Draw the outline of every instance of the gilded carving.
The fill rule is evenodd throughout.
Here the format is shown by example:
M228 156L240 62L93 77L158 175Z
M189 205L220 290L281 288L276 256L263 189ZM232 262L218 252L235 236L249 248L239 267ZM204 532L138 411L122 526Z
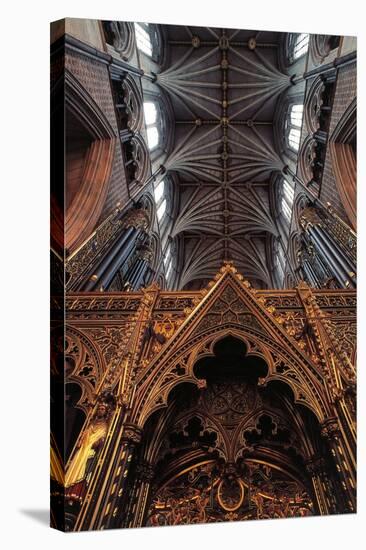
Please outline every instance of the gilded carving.
M237 273L234 267L228 263L205 292L169 293L154 285L138 293L87 296L69 295L67 303L68 314L80 314L71 321L76 325L82 323L86 341L93 341L96 352L81 356L77 340L69 340L70 373L84 379L92 390L84 408L90 416L100 389L117 392L115 401L123 410L121 427L110 435L120 441L121 464L136 455L135 469L116 470L115 475L123 494L125 484L135 491L140 506L146 506L147 525L164 525L272 517L287 517L327 513L338 508L332 495L338 481L326 477L328 463L316 458L304 432L299 428L308 416L299 421L299 403L312 412L311 421L317 423L318 436L328 443L331 456L346 452L347 468L351 458L342 438L342 421L353 431L355 421L354 379L348 361L354 362L356 339L354 310L355 293L331 290L313 291L303 282L296 291L254 291ZM94 433L91 419L91 434L84 428L80 441L84 454L75 461L84 472L91 491L96 491L93 456L106 456L106 427L101 420ZM204 376L199 369L201 365L219 365L217 347L226 338L233 338L242 349L240 362L243 366L232 379L210 378L211 367ZM256 461L259 449L270 449L285 461L293 457L302 462L309 478L306 486L295 471L288 477L272 463L270 454L260 463ZM175 469L175 460L187 451L197 454L196 464L184 472ZM348 472L341 472L340 490L347 493L348 510L354 507ZM85 498L86 484L71 486L83 510L89 506ZM188 382L193 393L185 393L183 409L174 409L181 385ZM149 441L147 433L154 434L154 419L159 419L163 426L166 417L167 431ZM291 398L272 391L272 380L291 387ZM327 483L328 501L313 497L313 491L322 482ZM106 366L96 371L90 359L100 355ZM342 369L342 384L338 384L337 369Z

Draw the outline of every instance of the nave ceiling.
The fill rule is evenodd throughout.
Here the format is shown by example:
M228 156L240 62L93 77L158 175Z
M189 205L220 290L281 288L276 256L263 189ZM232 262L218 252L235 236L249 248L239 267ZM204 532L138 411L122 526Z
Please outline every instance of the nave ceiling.
M274 124L279 102L288 89L292 87L291 76L285 73L280 61L281 33L246 31L223 29L164 26L162 32L165 53L163 69L156 76L156 82L169 98L174 118L174 145L165 163L173 185L172 211L173 221L170 234L176 249L178 277L174 285L180 288L197 288L211 278L225 260L233 260L238 267L256 287L276 287L273 276L274 241L279 237L272 186L285 165L274 137Z

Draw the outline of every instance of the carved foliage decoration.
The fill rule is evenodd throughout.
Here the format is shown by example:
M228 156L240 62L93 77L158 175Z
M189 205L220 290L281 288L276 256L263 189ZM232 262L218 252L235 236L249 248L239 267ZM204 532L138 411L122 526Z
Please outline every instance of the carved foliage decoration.
M294 479L270 465L248 460L239 473L227 471L212 461L206 461L190 468L187 472L183 472L163 487L155 494L148 513L147 525L151 526L206 523L228 521L240 521L250 519L267 519L271 518L308 516L314 513L313 504L309 493L301 482Z
M107 42L109 42L120 55L122 59L127 61L131 56L133 52L134 46L134 32L133 23L128 22L116 21L105 21L104 24Z
M329 55L332 50L338 47L339 43L339 36L320 34L313 34L310 38L309 48L313 59L316 64L322 63Z
M123 81L122 86L124 93L124 101L126 106L127 122L128 127L131 132L135 133L140 131L143 121L143 105L142 96L140 91L134 79L131 75L127 75Z
M227 286L220 297L208 311L208 312L196 328L195 334L202 332L214 327L228 323L234 323L243 326L248 326L263 332L264 329L237 294L231 286Z
M145 141L139 133L135 133L128 144L128 157L132 162L132 169L130 177L130 185L131 193L135 194L140 191L147 178L150 168L149 153Z
M99 347L103 355L108 371L103 382L104 389L113 388L121 378L127 368L129 356L127 344L132 332L133 318L130 321L118 326L109 326L102 328L89 329L88 333L93 340Z
M97 386L101 379L104 371L104 367L100 357L95 347L86 335L74 329L68 328L64 338L65 382L76 382L82 388L82 393L78 405L81 408L87 413L94 400L95 393Z
M253 353L264 359L268 366L268 375L262 383L266 383L272 379L279 379L289 384L294 392L295 400L309 407L320 419L326 414L327 404L323 401L321 389L323 381L322 375L309 357L307 358L299 345L287 337L281 336L281 347L279 348L278 332L280 327L275 320L266 318L266 322L262 324L256 318L256 323L265 327L269 321L273 331L277 332L276 336L268 334L264 328L260 332L257 327L241 324L236 326L230 321L231 316L246 315L243 299L239 300L240 290L234 291L235 285L225 285L210 307L206 306L208 312L212 308L219 319L224 318L227 305L231 305L225 325L211 324L209 335L203 333L202 318L205 314L199 310L201 306L196 308L194 315L187 319L181 328L163 348L155 360L144 371L138 380L138 404L133 414L143 422L146 415L159 408L166 405L169 393L176 384L185 381L193 382L199 386L203 381L198 380L193 372L195 362L204 354L212 354L215 342L229 333L245 341L248 355ZM277 371L275 366L281 362L289 366L286 372ZM185 338L181 333L183 327L189 333ZM250 301L257 301L247 290ZM274 312L274 308L269 307L268 312ZM227 273L223 278L233 276ZM177 365L184 366L177 370ZM241 313L235 312L238 307ZM216 287L222 286L218 282ZM278 324L282 320L278 317ZM236 300L233 294L237 294Z
M357 328L356 321L352 322L346 321L342 322L339 318L336 323L331 323L331 328L333 333L336 340L341 343L342 351L346 353L351 363L355 365L355 358L357 346Z
M117 212L108 217L96 230L93 235L66 263L66 288L71 289L75 288L84 272L91 266L94 261L104 253L106 249L117 237L120 233L123 227L122 223Z
M321 108L323 104L323 95L325 90L325 86L323 81L318 77L313 83L307 95L305 104L304 109L304 114L307 127L310 133L315 133L319 128L320 124L319 120L321 113Z
M69 290L74 290L82 280L84 276L92 266L99 261L111 246L121 235L125 228L132 227L145 229L145 231L149 228L151 221L147 210L143 208L132 208L122 217L119 209L109 216L95 231L91 237L66 263L66 288ZM110 301L107 310L111 307Z
M301 149L300 156L300 168L303 179L308 183L313 180L314 174L314 169L317 156L317 142L313 137L308 137L304 142Z

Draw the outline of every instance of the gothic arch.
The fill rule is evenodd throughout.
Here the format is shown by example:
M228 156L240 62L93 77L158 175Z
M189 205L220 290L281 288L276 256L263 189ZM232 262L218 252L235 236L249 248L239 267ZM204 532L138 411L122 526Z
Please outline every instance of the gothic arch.
M306 396L301 396L301 387L309 387L305 377L297 376L295 363L286 352L278 352L278 345L276 346L275 342L263 336L260 332L244 330L239 325L223 329L217 334L213 336L211 342L208 334L198 350L193 356L192 361L197 361L201 353L205 354L209 342L210 355L212 355L214 346L221 340L229 335L242 341L246 345L247 349L246 357L255 357L262 360L266 364L269 372L259 380L260 385L265 386L275 380L282 382L291 388L294 394L295 402L298 402L309 408L320 420L322 415L320 409L314 402L311 407L310 401L305 402L304 397ZM314 386L311 390L315 390Z
M340 40L340 37L335 35L314 34L310 36L309 46L309 50L315 64L321 64L328 57L332 50L338 48Z
M321 108L323 104L323 96L325 89L325 85L323 80L318 76L313 82L307 95L304 107L304 115L307 128L309 133L315 133L319 129L320 125L319 119L321 115Z
M180 203L179 204L180 199L178 190L179 186L179 180L176 173L170 170L165 176L165 180L168 185L169 210L170 214L174 219L178 216Z
M210 327L206 332L201 332L198 336L194 336L169 357L169 353L165 353L165 360L156 361L147 385L137 382L137 393L140 393L138 401L140 405L132 413L133 422L143 425L148 417L155 411L167 405L169 394L174 387L184 382L189 382L201 387L203 383L195 375L193 370L198 358L211 353L215 342L229 335L239 338L247 345L248 355L254 355L264 360L268 367L268 374L260 382L264 386L274 379L289 385L294 394L295 403L301 403L312 411L321 423L327 415L328 405L321 396L321 379L315 380L314 375L306 372L306 366L288 350L279 351L277 342L255 329L231 324L215 328ZM164 355L164 348L160 355Z
M293 151L289 145L287 137L288 133L288 126L290 118L290 112L292 105L298 104L302 104L304 100L304 96L302 92L294 93L292 89L290 94L288 90L285 90L279 97L277 101L277 107L274 116L274 121L273 125L275 140L277 151L284 163L286 165L285 156L295 162L297 161L297 152Z
M129 185L132 196L136 196L140 192L146 181L150 170L149 153L147 146L144 139L139 133L135 133L130 141L131 153L134 168L132 181Z
M215 487L210 506L212 511L215 497L223 510L230 511L222 500L221 493L228 475L233 474L235 479L241 478L240 484L249 483L247 465L258 462L286 473L295 482L299 483L316 504L310 472L306 472L304 465L311 460L321 447L319 419L312 413L295 405L286 392L281 398L280 386L263 391L256 389L256 384L245 376L233 382L229 374L227 382L215 383L217 372L210 378L209 372L213 367L206 362L206 372L207 386L200 391L192 387L190 393L186 383L176 386L171 390L166 407L156 411L147 420L144 426L143 444L138 453L138 464L148 467L151 488L144 512L145 521L149 522L156 510L154 503L163 495L169 494L169 488L177 478L183 480L181 484L192 498L189 487L196 470L202 476L213 468L218 479L211 487ZM229 337L217 336L197 354L196 358L210 357L214 347L231 337L238 342L237 336L233 337L234 331L229 331ZM314 427L315 431L312 439L307 429L309 421ZM234 508L238 510L243 501L241 497ZM174 502L168 500L167 509L174 507ZM195 469L187 480L184 473ZM210 521L206 516L200 516L202 521ZM261 373L258 369L255 376ZM242 334L240 341L244 342Z
M122 59L126 61L131 58L134 50L134 42L135 38L134 33L133 23L129 22L115 21L102 21L106 43L113 46L114 50L119 53Z
M353 228L356 229L356 216L357 212L356 197L357 162L356 149L356 143L357 121L356 117L357 103L355 98L351 103L337 124L329 140L329 146L334 173L337 187L345 210Z
M157 283L158 285L161 289L165 289L166 287L166 282L165 277L163 273L160 273L157 278Z
M153 198L150 193L145 193L140 200L141 205L144 210L145 210L148 221L148 226L146 229L147 232L153 231L152 230L154 224L155 214L156 209L155 202Z
M66 150L66 165L67 179L65 213L65 245L69 252L76 250L91 234L101 214L107 194L114 156L116 139L115 133L105 115L89 94L69 71L65 70L65 94L66 134L70 125L74 136L80 134L80 139L75 145L74 149L70 150L70 155ZM73 143L70 139L68 143L69 148Z
M159 142L157 147L151 153L151 157L153 162L159 159L160 162L164 162L167 157L173 149L175 136L175 123L174 114L170 98L163 88L157 85L151 84L143 90L144 94L144 102L152 102L156 105L158 114L159 134Z
M151 266L152 270L156 273L161 260L161 253L160 240L158 235L154 232L151 235L151 242L152 258L152 262Z
M280 190L282 185L283 175L281 172L272 172L270 180L269 192L270 204L270 208L271 214L275 220L278 218L278 214L281 210L280 205Z
M295 270L298 266L298 254L300 247L300 235L298 231L293 231L295 232L292 232L289 238L288 250L288 254L290 259L291 264ZM293 288L290 286L288 286L288 288Z
M101 379L105 370L103 358L99 350L85 333L73 327L68 326L65 333L62 327L55 327L51 333L51 356L53 376L52 382L53 386L52 393L54 400L61 394L67 414L68 422L66 426L58 424L58 418L54 419L55 424L53 431L56 446L62 454L62 461L67 462L84 427L89 417Z
M101 380L105 369L104 361L100 352L87 335L73 327L69 326L64 336L65 342L65 348L64 352L65 362L65 383L74 383L80 386L82 392L79 400L76 406L82 410L87 415L89 411L89 405L93 403L95 391Z
M304 193L299 193L295 198L294 202L293 211L293 219L295 223L296 229L301 230L300 218L304 209L310 206L310 201L308 196Z
M299 157L299 163L300 175L303 180L307 185L314 180L314 174L317 158L317 149L319 145L315 138L311 134L304 139L304 140L301 146Z
M164 44L165 46L165 42L163 39L164 35L161 28L161 25L149 23L150 38L152 46L152 50L151 61L158 66L161 66L164 62L164 58L166 54ZM135 39L136 47L137 50L137 44Z
M143 122L143 99L139 88L134 78L131 74L129 74L122 80L122 86L124 93L124 99L126 107L127 123L129 130L133 133L140 132Z

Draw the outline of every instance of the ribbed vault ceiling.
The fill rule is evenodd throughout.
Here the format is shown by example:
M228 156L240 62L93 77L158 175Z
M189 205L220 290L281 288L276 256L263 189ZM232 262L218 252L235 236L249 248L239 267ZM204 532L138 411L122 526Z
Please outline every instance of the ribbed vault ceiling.
M165 67L157 77L157 82L169 96L173 107L175 122L175 139L174 148L166 163L166 168L175 174L175 188L176 214L171 234L178 242L178 288L198 287L216 273L224 260L234 260L239 270L257 286L273 286L271 241L278 235L275 221L270 213L269 190L271 175L282 170L284 164L278 154L274 141L273 122L279 96L291 85L290 77L280 71L278 62L280 33L166 26L164 32L167 43L167 59Z

